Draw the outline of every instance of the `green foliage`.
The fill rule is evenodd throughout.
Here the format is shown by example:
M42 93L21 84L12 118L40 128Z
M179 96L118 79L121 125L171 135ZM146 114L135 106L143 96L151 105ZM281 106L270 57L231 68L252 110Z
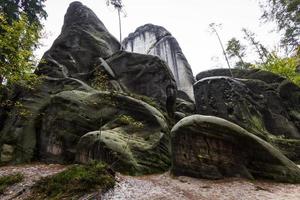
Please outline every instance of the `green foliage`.
M135 128L138 129L142 128L144 127L143 123L136 120L132 117L127 115L122 115L119 117L119 121L124 124L129 125L130 125Z
M98 190L105 191L115 186L115 181L114 174L108 169L107 165L102 163L93 162L87 165L77 165L73 166L66 170L53 176L43 178L34 185L32 194L29 199L39 200L48 199L54 200L65 199L76 199L84 194L91 192L94 192Z
M91 86L96 89L99 90L105 91L109 90L109 78L107 74L102 70L101 70L98 68L97 67L93 74L94 78L91 83Z
M273 21L277 23L278 30L284 32L284 36L281 41L282 43L285 47L290 46L291 50L295 50L300 44L300 36L299 38L300 32L300 0L261 0L261 5L264 10L264 12L262 16L262 19L266 21Z
M24 177L22 174L18 173L15 173L17 174L14 174L3 176L0 177L0 194L4 194L3 193L7 187L8 187L15 184L20 182L23 181Z
M300 86L300 73L299 75L296 71L297 65L297 57L291 57L281 58L274 53L272 54L270 54L270 55L265 63L261 64L259 64L255 67L257 67L264 70L269 71L282 76L286 78L297 85Z
M235 38L231 38L227 43L226 53L229 55L229 58L238 58L239 61L235 63L238 68L245 69L249 68L251 65L250 63L244 62L244 57L246 54L246 47L240 43L240 41Z
M265 46L260 42L256 40L256 34L247 29L243 28L242 31L244 34L244 39L248 41L250 45L250 46L254 47L255 51L258 55L260 59L261 62L265 62L267 59L269 55L269 52Z
M46 19L47 15L46 11L44 9L44 4L46 0L0 0L0 13L6 17L11 25L13 21L18 20L19 20L22 15L25 14L28 16L28 20L30 24L37 24L41 26L40 20L42 19Z
M37 80L37 78L32 72L34 68L35 64L33 53L33 51L37 46L38 40L40 37L40 29L38 25L34 24L30 24L26 15L22 14L19 19L14 21L10 25L5 16L0 14L0 79L1 83L5 78L9 84L11 84L22 81L27 83L23 85L30 85L34 84Z
M229 56L229 57L233 57L237 56L242 58L243 57L245 56L245 49L246 49L244 45L241 45L240 41L235 38L230 39L227 43L227 47L226 50Z

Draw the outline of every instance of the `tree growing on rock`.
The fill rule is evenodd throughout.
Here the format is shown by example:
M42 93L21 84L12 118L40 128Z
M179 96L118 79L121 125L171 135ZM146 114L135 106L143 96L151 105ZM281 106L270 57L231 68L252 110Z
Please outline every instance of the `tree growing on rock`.
M260 60L262 63L266 62L267 59L269 55L269 52L265 46L260 42L256 39L256 34L251 31L247 29L243 28L242 31L244 34L244 39L248 41L251 46L254 47L255 50L258 55Z
M240 61L236 62L236 66L240 68L245 69L249 68L251 65L251 64L244 61L244 58L246 54L246 46L242 45L240 41L235 38L231 38L227 43L227 46L226 51L229 56L229 58L233 58L236 57Z
M228 57L227 56L227 55L222 42L219 34L217 30L217 28L221 26L221 24L220 24L213 23L209 24L209 27L212 33L216 34L217 37L220 45L222 49L223 54L229 69L231 75L233 78L233 75L231 69L231 68Z
M114 8L118 11L119 27L119 39L121 45L122 43L122 29L121 14L122 12L126 17L126 13L123 8L124 6L124 5L121 0L107 0L107 6L111 5L115 7ZM120 48L122 49L122 44Z

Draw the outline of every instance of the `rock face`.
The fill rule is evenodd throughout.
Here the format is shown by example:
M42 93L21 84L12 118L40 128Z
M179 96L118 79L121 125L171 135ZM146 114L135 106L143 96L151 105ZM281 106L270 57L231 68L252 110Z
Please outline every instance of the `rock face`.
M166 64L158 58L150 55L145 55L133 53L124 52L120 52L115 54L106 61L108 65L112 70L115 76L114 79L119 82L124 92L129 93L133 93L138 94L149 97L158 103L162 108L170 113L174 112L174 110L176 95L177 90L175 81L173 76Z
M124 39L123 44L126 51L153 55L160 57L162 60L166 61L175 78L177 85L179 91L186 93L190 100L194 100L193 87L194 79L193 74L191 68L180 47L176 39L163 27L150 24L147 24L138 28L137 28L135 32L130 34L127 38Z
M172 151L173 173L208 178L221 178L227 176L260 177L289 182L300 182L300 171L292 161L300 161L300 104L299 99L300 91L298 87L278 76L260 71L234 71L235 78L228 78L226 69L201 73L197 76L199 80L194 86L195 90L196 106L192 100L194 96L191 87L193 80L190 69L175 39L163 28L151 25L140 28L125 41L134 51L150 50L142 54L119 51L120 45L91 10L77 1L69 5L62 32L49 51L46 52L36 71L40 79L33 89L25 88L18 86L0 96L0 164L21 163L35 161L70 163L76 162L87 163L92 160L106 161L115 170L132 175L163 172L168 170L171 164L171 143ZM195 112L216 117L194 116ZM170 133L172 124L180 120ZM158 55L168 62L169 66L157 56L152 55Z
M169 145L168 128L167 123L163 115L153 107L142 101L122 94L114 94L107 92L85 92L73 90L62 92L56 95L51 99L51 103L44 110L44 114L41 120L42 127L38 131L39 138L40 160L51 161L69 162L76 160L82 163L87 163L92 160L101 160L113 165L113 168L119 171L132 174L160 172L168 169L169 165Z
M300 182L300 169L291 161L287 158L278 150L268 143L256 136L250 133L244 129L224 119L208 116L194 115L185 118L176 124L171 131L172 163L172 172L176 175L186 175L203 178L216 179L222 178L225 176L233 177L232 176L251 178L261 177L286 182Z
M36 75L41 75L40 82L32 91L23 89L15 90L12 96L7 95L0 103L9 100L15 105L5 109L0 109L1 124L0 129L0 163L19 163L40 160L50 162L88 162L93 159L100 160L110 163L113 168L124 173L139 174L166 171L170 164L169 135L169 124L165 118L167 110L171 117L174 111L177 90L174 78L164 62L153 56L124 52L119 52L120 45L91 10L78 2L73 2L70 6L65 16L65 22L60 35L55 41L52 47L45 54L36 71Z
M62 78L65 77L71 77L86 81L88 78L87 76L94 70L96 61L100 58L107 58L120 49L120 44L107 30L103 24L91 10L79 2L73 2L69 7L65 16L64 23L61 33L55 41L49 51L46 52L42 59L46 62L41 62L36 72L39 75L43 75Z
M296 86L283 78L268 72L257 70L234 70L233 73L236 78L227 77L229 70L214 70L202 73L197 75L198 82L194 85L197 113L204 115L210 115L223 118L235 123L252 133L270 142L282 150L286 156L293 160L300 161L300 131L300 120L299 116L300 110L300 102L298 97L300 93L300 89Z

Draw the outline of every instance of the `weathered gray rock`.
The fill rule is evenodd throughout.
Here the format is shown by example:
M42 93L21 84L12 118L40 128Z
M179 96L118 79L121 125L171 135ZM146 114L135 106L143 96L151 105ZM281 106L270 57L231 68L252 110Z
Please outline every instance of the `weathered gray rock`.
M141 174L166 171L170 165L170 136L169 125L195 112L194 96L190 87L193 82L191 71L175 39L164 28L148 25L131 36L137 40L145 36L144 45L152 44L142 48L150 50L141 54L119 51L120 45L91 10L76 2L71 4L65 17L65 23L61 34L49 51L45 53L44 58L36 70L36 75L41 75L39 84L32 90L16 87L13 92L0 96L0 104L9 100L13 106L0 107L0 164L29 162L33 160L52 162L79 162L86 163L92 160L101 160L109 163L115 170L131 174ZM299 129L300 123L299 88L283 79L260 72L251 73L255 78L246 79L216 78L201 79L195 86L197 110L207 114L211 113L231 120L276 146L288 157L300 160ZM263 177L286 181L298 181L299 174L294 164L267 143L227 122L212 122L208 125L200 120L200 124L194 123L182 133L179 125L174 126L173 150L178 150L175 156L183 154L183 158L175 166L174 171L201 175L214 178L239 174L246 177ZM211 146L215 152L208 160L199 156L210 164L200 168L189 164L196 159L186 160L183 150L187 150L187 156L206 148L201 139L203 134L213 140L219 140L222 146ZM164 61L153 55L158 55L168 61L170 69ZM179 170L182 161L188 161ZM221 160L224 164L216 163L215 159ZM179 92L176 87L176 80L179 87ZM230 167L225 163L230 160ZM247 72L240 75L248 76ZM137 45L132 42L132 48ZM212 141L212 145L218 144Z
M196 108L194 103L192 102L190 102L180 98L177 98L176 101L176 110L175 114L176 116L176 120L178 121L183 118L194 114L196 113Z
M22 163L34 160L65 163L79 162L86 163L92 160L100 160L109 163L113 169L130 174L141 174L168 171L170 164L170 146L168 121L164 117L166 111L173 116L177 89L174 77L163 60L153 56L118 51L120 44L113 38L91 10L77 2L71 4L65 17L65 22L61 34L49 51L45 53L44 59L38 67L36 73L42 76L39 83L34 90L16 90L13 95L3 95L0 101L12 100L20 105L7 109L0 109L0 118L3 122L0 127L0 164L7 163ZM150 105L160 105L156 108Z
M300 130L298 113L300 113L300 101L298 97L300 93L300 88L281 77L266 71L254 70L233 70L235 79L228 77L229 73L228 70L218 69L198 74L196 79L201 79L194 85L197 113L199 114L215 116L223 118L235 123L252 133L270 142L281 149L288 158L296 161L300 160Z
M62 91L66 91L75 89L85 91L94 91L93 89L84 83L78 80L69 78L64 78L60 79L47 77L42 79L40 84L33 90L24 89L23 91L18 91L17 97L14 99L13 103L19 102L9 110L6 118L2 121L3 125L0 131L0 149L8 145L13 147L13 150L5 153L6 157L5 159L1 153L0 162L20 163L32 161L37 153L37 139L38 135L37 130L41 125L40 120L44 113L43 110L49 103L52 95L54 95Z
M149 55L145 55L120 51L112 56L108 59L106 61L115 76L114 80L117 80L124 92L128 93L132 93L145 96L151 99L159 104L163 109L163 110L167 110L170 114L174 113L175 106L175 102L177 90L176 84L173 76L166 63L161 60L157 57Z
M0 129L0 164L7 163L21 163L36 160L51 162L87 162L93 159L102 160L108 162L117 170L127 173L136 174L166 171L170 165L169 144L169 132L168 123L163 115L166 110L173 114L176 96L176 86L174 78L165 63L156 57L124 52L116 53L121 45L110 35L100 20L98 20L93 12L78 2L71 4L65 17L65 22L62 32L49 51L45 53L44 58L36 71L37 75L42 75L39 84L32 90L19 89L12 94L1 97L0 102L7 100L18 102L18 106L7 109L0 109L1 124ZM155 105L159 104L163 111L159 111L147 103ZM111 153L109 157L103 157L107 153ZM99 138L99 133L104 136Z
M267 71L262 70L258 69L251 69L247 70L237 69L231 69L232 73L234 78L245 79L254 79L263 81L269 84L278 84L285 80L285 78ZM196 80L198 81L204 78L206 78L216 76L226 76L231 77L230 71L227 69L213 69L215 70L210 70L202 72L196 75Z
M64 23L61 33L57 39L54 42L50 50L45 53L36 71L37 74L60 78L67 77L74 77L83 80L88 80L88 76L95 68L94 64L98 61L99 57L103 58L107 58L120 49L120 44L107 30L103 24L91 10L79 2L71 3L65 16Z
M123 45L126 51L134 52L138 53L154 55L159 57L163 60L166 61L175 78L177 84L178 90L186 93L189 99L194 100L193 87L194 79L193 74L191 68L180 47L177 41L165 28L151 24L147 24L138 28L137 28L135 32L130 34L125 40L124 38Z
M249 178L264 178L286 182L300 182L300 170L294 163L284 156L281 152L265 141L235 124L223 119L210 116L194 115L185 118L178 122L173 128L171 132L172 166L172 172L176 175L186 175L203 178L216 179L235 176Z
M45 109L38 132L39 138L39 158L45 161L54 161L67 162L76 160L83 163L87 163L92 160L100 160L111 164L113 168L119 171L132 174L149 173L166 171L170 165L169 154L169 141L168 126L164 117L158 110L144 102L128 96L120 94L107 92L85 92L73 90L73 91L62 92L52 97L50 104Z

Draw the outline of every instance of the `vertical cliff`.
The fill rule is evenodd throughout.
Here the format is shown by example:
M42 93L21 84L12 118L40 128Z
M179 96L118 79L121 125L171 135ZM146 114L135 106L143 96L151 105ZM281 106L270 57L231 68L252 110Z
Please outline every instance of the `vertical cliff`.
M194 80L193 74L191 68L180 47L176 39L163 27L150 24L147 24L138 28L137 28L135 32L130 34L127 38L124 39L123 44L126 51L134 52L138 53L155 55L166 61L175 78L177 84L178 90L185 92L191 100L194 100L193 86Z

